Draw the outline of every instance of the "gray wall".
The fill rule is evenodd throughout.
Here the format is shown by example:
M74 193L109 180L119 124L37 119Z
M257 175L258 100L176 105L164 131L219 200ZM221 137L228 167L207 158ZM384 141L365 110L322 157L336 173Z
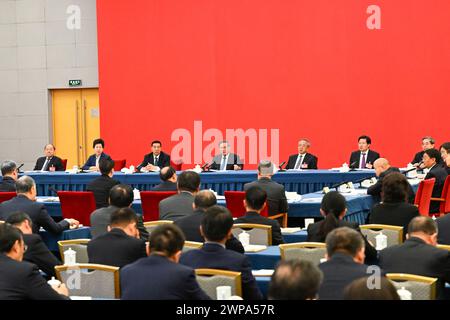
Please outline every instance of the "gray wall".
M29 170L33 168L36 158L42 155L43 146L52 140L51 132L51 101L48 89L67 88L69 79L82 79L83 87L98 87L97 37L96 14L96 0L0 0L0 161L11 159L19 163L25 163L24 169ZM69 16L66 12L68 6L73 4L81 7L81 30L69 30L65 25Z

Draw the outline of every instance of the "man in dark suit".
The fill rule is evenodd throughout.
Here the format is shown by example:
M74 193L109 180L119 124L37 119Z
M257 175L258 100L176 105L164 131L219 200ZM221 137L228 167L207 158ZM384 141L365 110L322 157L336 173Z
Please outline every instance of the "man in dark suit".
M160 141L156 140L151 143L152 152L144 156L144 160L142 162L137 168L138 171L146 172L153 171L160 171L162 168L170 166L170 156L167 154L161 151L162 145Z
M266 205L267 193L259 187L255 186L246 190L244 205L246 209L246 214L239 218L234 221L235 224L245 223L256 224L260 224L267 225L271 226L272 240L272 245L276 245L283 244L284 241L278 221L261 216L260 214Z
M442 297L444 289L445 282L450 282L450 253L446 250L436 248L438 233L436 222L429 217L422 216L414 218L409 224L407 240L403 244L389 247L380 252L380 266L388 273L404 273L424 276L438 278L438 282L437 287L438 297Z
M288 205L284 186L276 182L271 179L274 171L274 166L270 161L264 160L259 163L258 168L258 180L244 185L244 192L250 188L255 186L259 187L264 190L267 194L267 198L269 215L274 215L280 213L287 213L288 209Z
M165 167L161 169L160 174L160 178L163 182L153 188L152 191L177 191L177 175L175 169L171 167Z
M438 150L434 149L425 150L423 157L423 162L424 168L428 169L428 173L426 175L424 179L436 178L432 194L432 198L440 198L441 196L445 181L448 175L446 171L440 164L441 160L441 156ZM435 201L431 201L430 206L430 213L439 213L440 202Z
M430 136L426 136L422 138L422 151L417 152L414 157L411 163L413 166L423 168L423 164L422 163L423 157L425 150L432 149L436 148L435 147L435 140Z
M118 267L122 267L134 262L139 259L147 256L147 252L145 242L139 239L139 233L136 227L137 221L136 213L130 208L122 208L111 214L110 231L90 241L87 246L88 255L90 263L109 265Z
M196 172L190 171L184 171L179 175L177 182L178 194L172 196L160 201L159 206L159 214L161 220L170 220L174 221L178 219L193 214L193 206L194 198L200 187L200 176Z
M262 295L257 285L251 270L251 265L249 259L245 255L226 249L225 244L232 234L233 219L227 208L216 205L207 209L201 224L201 232L206 241L202 248L197 250L190 250L182 254L180 259L180 263L195 269L200 268L220 269L241 272L243 300L258 300L262 299Z
M15 192L16 188L15 183L18 178L18 172L16 163L13 161L11 161L7 160L9 161L4 161L1 166L2 180L0 184L0 192Z
M436 220L439 232L438 235L438 243L444 245L450 245L450 214L447 214L437 219Z
M20 212L16 212L9 217L6 222L18 228L23 234L23 239L27 248L22 259L38 266L40 270L41 270L50 277L55 275L55 266L63 264L49 251L39 234L32 234L32 222L30 218L26 213Z
M91 155L86 162L82 168L84 170L100 171L99 170L99 163L100 159L105 159L112 160L110 156L103 152L104 148L104 140L99 138L94 140L93 143L94 154Z
M368 271L368 266L364 264L365 255L364 240L360 233L348 227L340 227L332 231L328 234L326 239L327 257L327 261L318 265L324 276L322 284L319 290L319 299L324 300L343 300L344 289L354 280L371 275Z
M185 240L181 230L176 226L172 224L165 224L159 226L152 231L149 242L151 255L148 257L140 259L133 263L128 265L121 269L120 274L121 300L209 300L210 298L200 287L196 279L195 272L192 268L187 267L178 263Z
M378 179L375 185L370 186L367 190L367 194L371 195L375 198L374 200L378 202L381 201L381 194L382 188L383 178L391 173L396 172L401 172L397 167L392 167L387 159L383 158L378 158L373 164L375 171L376 175ZM415 194L410 184L408 184L408 203L414 203Z
M37 266L26 261L22 261L24 253L27 249L22 236L22 232L15 227L7 223L2 223L0 226L0 300L59 300L68 299L68 290L64 284L58 287L50 287L40 273Z
M209 169L221 171L232 170L243 170L243 164L240 158L237 154L230 153L230 144L226 141L220 141L219 146L220 154L214 156L209 167Z
M174 223L176 225L182 230L185 236L187 241L201 242L205 241L203 237L200 232L200 228L201 222L207 209L218 203L214 194L214 193L209 190L200 190L196 195L194 199L193 207L194 211L193 214L187 216L176 220ZM243 247L239 240L232 235L230 239L227 240L225 244L227 249L236 251L241 253L245 252Z
M371 138L368 136L363 135L358 138L358 146L359 150L351 153L349 164L349 168L359 168L366 169L364 168L373 169L373 163L381 156L377 152L370 150Z
M44 151L45 155L46 156L38 158L35 165L34 170L47 171L64 171L64 166L63 166L61 158L58 157L54 155L56 149L52 144L48 144L44 147Z
M9 201L6 201L0 204L0 220L7 220L9 216L18 211L27 213L33 223L32 225L33 233L38 233L40 228L42 227L49 232L55 234L59 234L71 226L78 227L79 223L76 219L64 219L57 223L50 217L44 205L36 202L36 186L34 180L28 176L23 176L16 181L17 192L17 196Z
M307 152L310 146L310 141L307 139L301 139L298 143L298 154L290 155L286 169L317 169L318 158L315 156Z
M112 178L114 173L114 161L106 159L100 159L99 163L99 167L101 174L101 176L88 183L86 190L93 192L96 204L96 209L106 207L109 205L108 201L109 197L109 193L112 187L120 183L120 182Z
M90 216L91 228L91 234L93 238L100 236L108 232L108 227L111 222L111 216L113 213L121 208L128 208L132 206L134 196L132 188L128 185L120 184L111 188L109 195L109 206L95 210ZM149 234L143 223L142 215L138 215L137 228L139 232L140 239L147 241Z

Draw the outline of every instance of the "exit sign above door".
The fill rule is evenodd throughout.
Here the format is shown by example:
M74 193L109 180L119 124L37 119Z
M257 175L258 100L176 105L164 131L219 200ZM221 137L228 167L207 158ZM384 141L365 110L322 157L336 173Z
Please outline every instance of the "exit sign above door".
M72 87L81 86L82 84L82 80L69 80L69 86Z

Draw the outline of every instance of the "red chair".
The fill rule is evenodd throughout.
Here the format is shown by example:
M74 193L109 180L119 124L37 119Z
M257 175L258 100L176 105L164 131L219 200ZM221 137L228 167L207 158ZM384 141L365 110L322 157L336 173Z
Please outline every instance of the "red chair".
M0 203L7 201L17 196L16 192L0 192Z
M94 195L92 192L85 192L63 191L58 191L57 194L59 198L61 206L62 214L63 218L72 218L77 220L85 226L90 226L90 216L92 212L96 210L96 205Z
M114 171L119 171L126 166L126 159L123 159L119 160L114 160Z
M175 162L171 160L170 161L170 166L174 168L177 171L181 171L182 169L182 164L181 160L175 160Z
M65 171L67 167L67 163L68 159L61 159L62 164L63 168L64 172Z
M159 220L159 205L160 201L174 195L178 193L175 191L160 192L158 191L141 191L140 194L142 206L142 210L143 218L144 222L150 221L154 221Z
M420 183L416 194L414 203L418 208L420 214L425 216L429 216L430 203L432 194L436 178L431 178L433 179L429 179L421 181Z
M450 174L446 179L444 184L443 189L441 196L441 198L431 198L431 201L437 201L441 202L439 211L439 215L444 215L448 213L450 213Z

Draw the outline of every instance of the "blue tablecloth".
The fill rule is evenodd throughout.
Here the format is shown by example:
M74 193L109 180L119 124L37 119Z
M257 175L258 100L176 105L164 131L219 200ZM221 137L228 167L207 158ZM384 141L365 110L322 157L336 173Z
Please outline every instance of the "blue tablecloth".
M257 284L261 292L265 298L267 298L268 288L270 281L271 277L255 277Z
M252 270L267 269L275 269L277 262L281 259L280 250L278 246L269 246L268 248L262 251L254 253L246 253L244 254L250 258Z
M365 170L342 173L337 171L325 170L306 170L304 171L292 171L280 172L272 176L274 180L284 185L287 191L296 192L300 194L305 194L315 192L323 189L323 187L346 181L355 181L367 177L371 177L375 176L374 170ZM25 172L36 181L38 195L43 196L53 196L56 194L51 189L70 191L85 191L88 183L99 175L99 173L89 173L71 174L63 172ZM253 181L257 179L257 171L247 170L243 171L210 172L201 174L201 189L213 189L219 194L223 194L224 191L231 190L241 191L245 183ZM160 183L159 174L155 173L124 174L120 172L114 173L114 178L121 182L129 185L142 191L149 190Z
M52 234L46 231L41 231L39 232L45 244L46 244L50 251L56 252L60 251L59 250L57 242L62 240L85 239L91 239L90 227L82 227L81 228L63 231L62 233L58 235Z
M307 232L306 230L304 231L300 231L295 233L289 234L283 234L283 238L286 244L287 243L306 242L307 236Z

